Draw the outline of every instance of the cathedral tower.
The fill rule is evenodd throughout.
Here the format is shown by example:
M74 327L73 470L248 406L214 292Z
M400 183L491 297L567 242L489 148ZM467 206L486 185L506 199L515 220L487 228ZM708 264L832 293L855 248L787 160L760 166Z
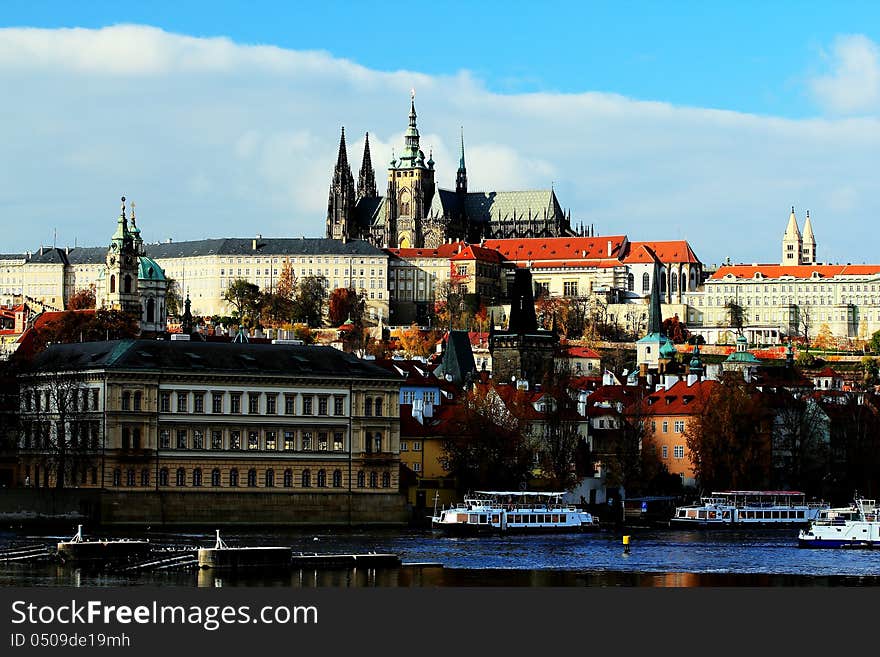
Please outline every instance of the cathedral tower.
M347 239L351 237L357 237L356 228L352 224L354 217L355 195L355 188L352 174L347 158L344 127L341 132L337 161L329 191L326 237L334 239Z
M782 265L797 265L801 264L802 245L802 237L798 227L794 206L792 206L789 219L782 243Z
M377 191L374 170L371 161L371 157L369 143L369 133L366 133L364 150L357 188L356 202L364 198L373 198L378 196Z
M404 150L399 160L392 160L388 173L388 190L386 198L386 242L389 247L409 248L442 242L442 238L431 231L426 234L424 230L424 221L428 213L435 190L433 160L425 161L424 153L420 149L413 90L411 97L411 110L409 116L409 125L406 133Z
M802 264L817 264L816 251L816 243L812 228L809 210L807 209L802 240L801 258Z
M102 298L104 307L133 313L139 316L141 308L138 291L138 275L139 269L138 250L139 233L132 234L129 230L126 215L125 198L123 195L120 214L117 221L117 228L111 240L105 260L107 267Z

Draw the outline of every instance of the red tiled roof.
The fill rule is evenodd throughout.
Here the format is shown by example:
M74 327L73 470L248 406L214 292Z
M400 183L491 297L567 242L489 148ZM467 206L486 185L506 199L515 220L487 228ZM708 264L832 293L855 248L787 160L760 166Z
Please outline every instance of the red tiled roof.
M601 359L600 355L595 351L588 347L576 346L566 347L565 352L567 356L574 358L578 358Z
M714 386L719 385L717 381L711 380L703 380L688 386L687 381L678 381L669 390L663 389L647 395L641 405L641 411L647 415L693 415L699 412L700 406L708 397Z
M456 432L456 423L454 419L454 412L457 407L453 404L447 404L433 407L433 417L424 418L424 423L420 423L417 419L412 416L412 404L400 404L400 434L401 438L434 436L439 435L444 435Z
M655 254L662 263L699 263L699 260L687 241L683 240L673 241L646 241L632 242L628 253L623 262L653 262L653 258L641 247L645 247Z
M492 239L484 241L483 246L500 252L506 259L519 262L526 261L537 261L542 263L550 261L581 261L585 259L596 260L610 258L617 259L620 255L620 249L627 239L623 234L614 236L501 239ZM608 242L611 242L611 254L608 253Z
M813 377L815 378L840 378L840 375L836 372L829 366L827 366L824 368Z
M717 280L729 275L739 278L754 278L756 272L767 278L778 278L786 276L802 279L810 279L815 271L822 278L829 278L837 276L865 276L880 274L880 265L783 265L767 264L745 265L723 265L711 276L709 280Z
M454 260L476 260L500 263L502 258L498 251L464 242L452 242L440 245L435 248L394 248L384 249L388 253L404 258L440 258Z

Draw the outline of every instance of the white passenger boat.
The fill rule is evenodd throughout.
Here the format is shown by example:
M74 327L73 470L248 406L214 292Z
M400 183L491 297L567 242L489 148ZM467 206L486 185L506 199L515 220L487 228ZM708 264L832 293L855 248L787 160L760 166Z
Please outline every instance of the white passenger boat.
M797 491L721 491L702 498L699 504L677 507L670 522L671 526L688 526L709 527L766 525L771 526L803 525L816 518L820 511L830 506L825 502L807 502L805 493Z
M869 548L880 547L880 513L875 500L858 498L848 507L823 509L816 519L810 522L809 526L799 532L798 541L800 547L817 548Z
M465 497L463 502L435 513L432 517L432 528L447 533L467 534L490 533L537 533L570 532L597 530L599 526L598 518L586 511L562 502L563 492L537 492L479 491Z

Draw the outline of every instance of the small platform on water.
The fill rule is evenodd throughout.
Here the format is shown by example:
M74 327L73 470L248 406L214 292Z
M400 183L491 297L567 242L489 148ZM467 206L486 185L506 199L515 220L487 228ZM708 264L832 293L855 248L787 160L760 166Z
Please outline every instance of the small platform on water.
M370 568L389 567L400 567L401 561L397 554L382 553L344 554L294 553L291 547L244 546L240 547L230 547L221 539L218 529L214 547L199 549L197 556L199 568L231 569L248 568L276 569L309 568L343 568L366 567Z
M77 534L69 540L57 543L57 556L64 563L75 563L89 562L98 563L114 563L127 561L144 556L149 553L152 547L149 541L143 540L114 539L96 540L84 540L82 536L82 525L79 524Z

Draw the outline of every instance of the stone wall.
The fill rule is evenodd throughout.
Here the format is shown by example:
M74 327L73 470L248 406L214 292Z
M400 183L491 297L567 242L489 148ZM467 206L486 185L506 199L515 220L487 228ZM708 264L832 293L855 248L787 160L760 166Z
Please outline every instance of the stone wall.
M288 493L205 491L106 491L79 489L2 489L0 493L0 524L34 524L38 523L69 524L85 523L107 526L182 526L289 525L404 525L410 517L405 495L397 493Z

